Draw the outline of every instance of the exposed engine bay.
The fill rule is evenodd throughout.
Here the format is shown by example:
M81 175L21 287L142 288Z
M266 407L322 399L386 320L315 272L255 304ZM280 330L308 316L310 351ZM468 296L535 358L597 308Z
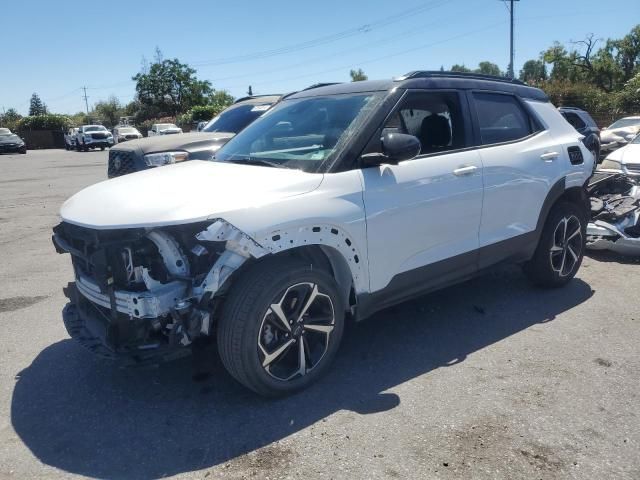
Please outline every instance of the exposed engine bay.
M619 173L596 172L590 180L587 188L591 204L591 220L587 227L587 248L595 250L610 250L623 255L640 255L640 182L638 178Z
M231 274L251 257L258 258L268 252L242 232L223 220L218 219L212 221L180 226L149 229L141 228L110 230L94 230L63 222L54 228L53 240L58 253L71 253L76 280L64 290L70 301L63 315L68 333L95 353L108 357L128 360L134 363L163 360L186 354L184 347L200 338L210 336L212 327L211 313L215 311L217 298L223 291L222 287Z

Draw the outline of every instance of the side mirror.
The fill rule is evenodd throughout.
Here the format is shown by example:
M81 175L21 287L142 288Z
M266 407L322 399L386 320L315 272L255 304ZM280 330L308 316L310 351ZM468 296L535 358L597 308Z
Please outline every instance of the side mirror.
M407 134L391 132L384 134L381 139L382 147L382 153L376 153L366 154L361 157L363 164L368 167L375 166L386 163L391 164L398 164L399 162L411 159L419 155L421 148L421 142L417 137Z

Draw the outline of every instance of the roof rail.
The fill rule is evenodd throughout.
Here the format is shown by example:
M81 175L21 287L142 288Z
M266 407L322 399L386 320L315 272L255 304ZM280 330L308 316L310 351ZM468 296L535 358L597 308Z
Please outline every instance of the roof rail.
M275 96L280 96L283 94L262 94L260 95L251 95L243 97L237 99L232 103L238 103L242 101L264 97Z
M313 84L301 90L301 91L305 91L321 87L334 85L342 83L343 82L328 82L324 83L319 83Z
M572 110L581 111L582 109L577 107L565 106L561 106L557 108L560 110L560 109L565 110Z
M394 78L394 80L399 81L417 78L459 78L483 80L494 81L521 85L525 85L523 82L517 79L511 79L504 77L468 72L435 71L413 71L399 77Z

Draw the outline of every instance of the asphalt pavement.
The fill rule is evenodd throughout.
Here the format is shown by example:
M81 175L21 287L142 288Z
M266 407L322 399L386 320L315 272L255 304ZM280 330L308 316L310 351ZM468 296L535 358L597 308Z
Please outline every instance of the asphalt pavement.
M333 479L397 478L486 479L640 479L640 263L606 254L586 258L577 278L561 290L540 290L529 285L517 267L506 268L385 311L349 328L336 361L328 375L306 391L285 399L265 400L242 388L228 376L212 351L213 375L204 381L193 381L190 358L156 368L122 370L95 358L68 337L59 314L66 301L60 289L73 279L69 256L56 254L49 238L63 200L83 187L105 179L107 152L71 152L48 150L0 157L0 479L87 477L141 479L175 476L182 478Z

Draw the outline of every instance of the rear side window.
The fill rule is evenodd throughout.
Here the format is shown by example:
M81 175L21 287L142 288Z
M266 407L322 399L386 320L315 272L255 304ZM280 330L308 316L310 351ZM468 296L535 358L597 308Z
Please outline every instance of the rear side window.
M585 122L580 118L577 114L569 112L562 112L562 114L568 122L569 123L577 130L585 128L586 126Z
M517 99L512 95L477 92L473 94L475 102L481 139L481 144L486 145L514 141L527 137L535 131L534 123Z

